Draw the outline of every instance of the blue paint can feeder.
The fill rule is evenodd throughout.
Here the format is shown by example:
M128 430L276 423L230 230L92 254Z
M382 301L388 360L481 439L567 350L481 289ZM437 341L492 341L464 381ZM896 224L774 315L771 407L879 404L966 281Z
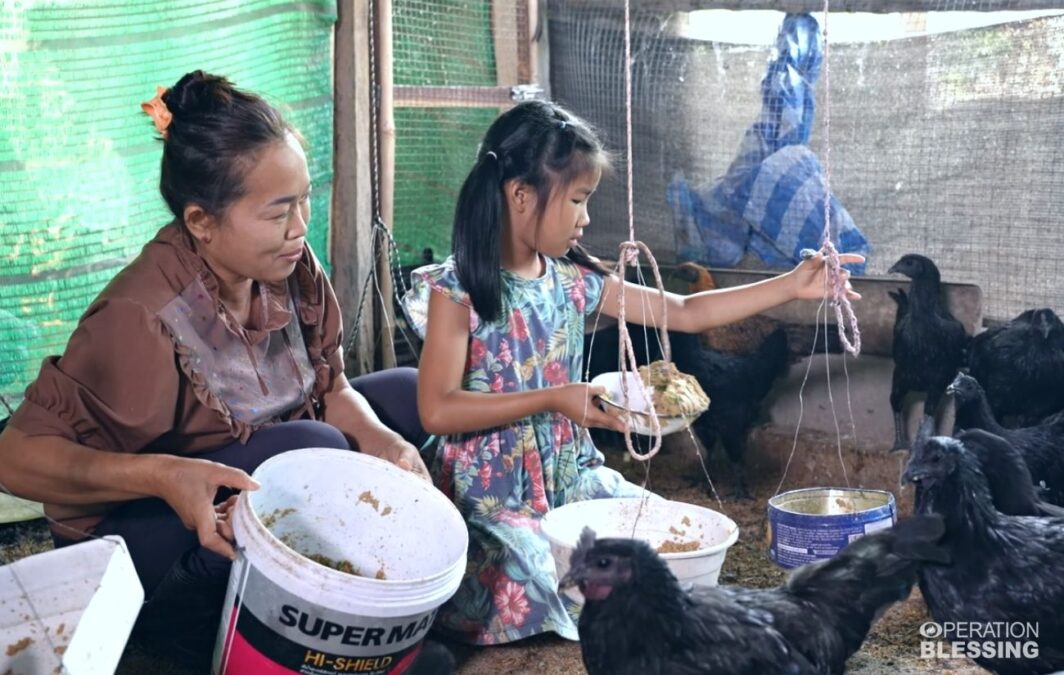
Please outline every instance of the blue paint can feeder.
M768 534L770 559L781 567L789 569L820 560L831 558L849 543L866 534L893 526L896 521L896 500L890 492L877 490L842 488L809 488L787 492L771 498L768 503Z

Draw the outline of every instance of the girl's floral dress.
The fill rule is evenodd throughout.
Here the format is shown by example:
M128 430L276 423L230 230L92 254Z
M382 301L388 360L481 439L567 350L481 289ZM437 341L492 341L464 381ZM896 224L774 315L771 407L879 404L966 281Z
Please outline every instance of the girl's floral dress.
M508 642L551 630L574 641L578 634L570 606L557 595L557 576L547 539L540 529L540 520L549 510L575 501L616 496L640 496L643 490L604 465L587 432L559 413L540 413L503 427L441 438L432 467L437 486L452 498L469 525L470 540L467 573L456 595L440 611L436 625L478 645ZM434 291L471 308L470 340L463 384L466 391L507 393L543 388L581 381L585 320L599 303L604 278L565 259L546 258L546 271L540 278L526 279L502 270L502 317L493 323L481 323L457 277L453 257L440 264L419 268L413 273L411 290L405 299L406 310L417 331L424 334L429 294Z

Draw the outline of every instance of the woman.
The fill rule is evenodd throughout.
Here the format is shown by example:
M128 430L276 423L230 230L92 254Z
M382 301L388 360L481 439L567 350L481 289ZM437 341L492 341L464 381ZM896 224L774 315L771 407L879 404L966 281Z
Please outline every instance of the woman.
M309 216L310 179L299 133L260 97L234 88L226 79L195 71L145 105L164 141L160 191L175 217L103 291L83 315L62 356L47 359L0 439L0 482L20 496L44 502L58 547L91 535L123 535L148 597L135 634L149 642L158 642L202 665L210 655L233 551L224 514L234 492L258 487L248 474L268 458L294 448L317 446L360 449L428 477L413 442L422 434L414 403L416 382L413 369L387 371L356 380L361 396L343 375L341 317L330 283L305 241Z

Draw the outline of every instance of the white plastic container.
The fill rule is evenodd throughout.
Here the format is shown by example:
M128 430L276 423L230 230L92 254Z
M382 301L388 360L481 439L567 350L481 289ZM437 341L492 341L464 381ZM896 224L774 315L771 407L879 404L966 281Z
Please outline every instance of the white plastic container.
M124 541L119 536L108 536L33 555L0 568L0 673L19 675L60 672L76 675L114 673L144 599L144 593Z
M215 651L213 673L224 674L355 672L365 674L400 673L415 658L439 607L456 592L466 567L467 527L454 505L429 483L387 462L359 453L343 450L314 448L283 453L262 464L252 475L263 487L242 495L234 511L233 524L240 555L234 564ZM358 573L338 571L338 565Z
M591 527L599 538L615 537L643 539L657 550L669 541L678 547L698 542L698 550L659 554L682 585L716 586L727 550L738 539L738 525L721 513L700 506L654 497L644 502L640 514L640 498L603 499L575 502L551 511L542 519L542 530L548 538L560 580L568 571L572 553L585 526ZM582 603L583 599L578 590L574 588L561 590L575 602Z

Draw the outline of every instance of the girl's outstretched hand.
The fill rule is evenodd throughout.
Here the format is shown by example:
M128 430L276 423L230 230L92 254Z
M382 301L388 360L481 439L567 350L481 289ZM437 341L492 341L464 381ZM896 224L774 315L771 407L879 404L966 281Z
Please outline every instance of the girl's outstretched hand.
M794 299L821 299L829 289L827 280L828 268L824 251L822 249L804 258L789 274L792 280ZM864 257L858 254L838 254L840 264L861 263L865 261ZM860 295L853 290L849 282L850 271L842 269L841 272L847 280L845 285L847 297L852 300L861 299Z
M603 411L595 397L600 396L606 393L606 387L584 383L573 383L554 388L554 410L564 415L580 426L604 428L624 433L626 426L622 420Z

